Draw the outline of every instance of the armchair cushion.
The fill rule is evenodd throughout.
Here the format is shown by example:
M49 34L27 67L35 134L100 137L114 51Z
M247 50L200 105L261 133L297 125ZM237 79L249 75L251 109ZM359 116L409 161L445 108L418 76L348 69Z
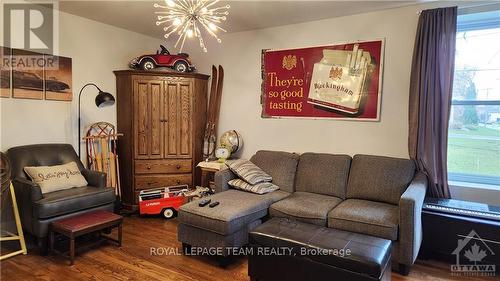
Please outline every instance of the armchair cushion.
M100 188L92 186L83 186L43 194L43 198L33 203L33 218L44 219L76 212L86 209L111 203L113 203L116 199L114 191L112 188Z
M375 236L391 240L397 240L398 236L398 228L399 210L398 206L385 203L364 200L352 199L348 199L332 210L328 215L328 227Z
M28 178L24 171L24 167L29 166L50 166L68 163L74 161L80 169L78 170L83 170L84 167L75 151L74 150L72 145L68 144L37 144L33 145L29 145L14 147L10 148L7 152L7 154L11 163L11 174L12 178Z
M293 194L286 198L271 205L269 211L271 217L282 217L289 218L312 224L326 226L327 216L328 212L342 201L341 199L336 197L306 192L294 192Z
M33 182L39 185L43 194L56 191L75 187L88 185L88 183L81 173L76 163L73 161L65 164L49 166L34 166L32 167L28 166L23 168Z
M98 187L106 187L106 179L107 181L106 173L97 171L93 171L88 169L85 169L81 171L82 175L87 179L88 185Z

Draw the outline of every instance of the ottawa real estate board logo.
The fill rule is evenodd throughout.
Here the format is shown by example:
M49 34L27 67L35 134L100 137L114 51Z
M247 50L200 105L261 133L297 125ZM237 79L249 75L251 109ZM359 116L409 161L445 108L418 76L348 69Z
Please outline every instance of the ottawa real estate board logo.
M452 253L456 258L456 263L451 265L451 274L454 276L495 276L495 264L490 264L483 261L487 256L494 255L495 254L485 241L478 235L476 231L472 230L467 236L459 235L460 238L457 241L457 248Z

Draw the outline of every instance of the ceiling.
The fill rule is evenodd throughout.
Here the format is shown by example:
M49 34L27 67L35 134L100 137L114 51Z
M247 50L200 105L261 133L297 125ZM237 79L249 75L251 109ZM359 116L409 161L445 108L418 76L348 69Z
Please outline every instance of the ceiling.
M223 25L230 32L237 32L298 23L380 10L415 4L422 1L308 1L256 1L221 1L221 3L227 3L231 4L230 13L227 22ZM159 38L163 36L161 27L156 26L153 3L163 1L118 1L59 1L59 9L65 12L147 35Z

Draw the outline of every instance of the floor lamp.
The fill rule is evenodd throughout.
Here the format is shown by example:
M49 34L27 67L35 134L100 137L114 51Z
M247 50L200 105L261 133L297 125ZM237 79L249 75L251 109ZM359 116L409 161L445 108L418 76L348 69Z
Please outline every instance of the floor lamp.
M98 86L92 83L88 83L82 87L79 93L78 104L78 156L81 157L81 143L80 145L81 137L81 96L84 89L88 86L93 86L99 91L96 97L95 98L95 103L98 108L102 108L104 107L113 105L115 102L115 98L110 93L102 91Z

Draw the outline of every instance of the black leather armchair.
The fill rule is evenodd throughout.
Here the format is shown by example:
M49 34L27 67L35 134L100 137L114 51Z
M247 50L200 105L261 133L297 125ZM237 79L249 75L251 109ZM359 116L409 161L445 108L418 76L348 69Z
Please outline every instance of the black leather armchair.
M85 169L82 163L70 144L38 144L10 148L7 153L11 163L11 175L17 198L23 229L37 238L38 245L41 253L46 253L48 228L52 221L96 210L104 210L113 211L115 196L114 189L106 187L106 174ZM82 174L88 182L88 186L84 186L42 194L40 187L29 179L23 168L27 166L48 166L64 164L72 161L76 162Z

